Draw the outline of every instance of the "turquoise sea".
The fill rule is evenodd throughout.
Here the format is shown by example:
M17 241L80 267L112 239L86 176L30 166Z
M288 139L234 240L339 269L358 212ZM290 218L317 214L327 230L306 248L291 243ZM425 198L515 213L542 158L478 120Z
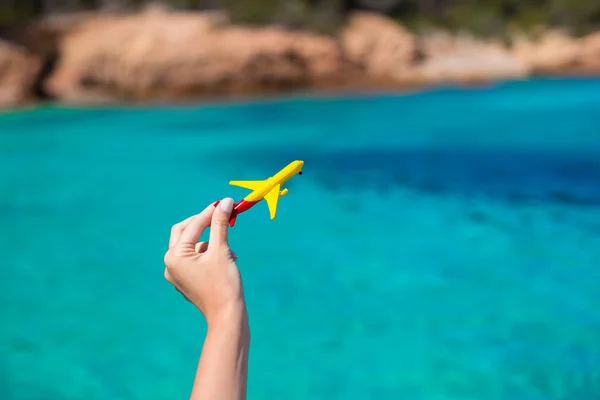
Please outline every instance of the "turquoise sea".
M342 97L301 97L230 104L105 108L97 109L48 107L0 115L0 399L7 400L185 399L189 394L206 327L200 314L163 280L163 262L170 226L225 196L243 197L248 191L227 185L230 179L264 179L294 159L305 159L304 175L289 181L290 194L281 200L276 220L270 221L264 203L240 217L230 236L245 283L252 330L248 399L581 400L600 399L600 79L539 79L479 89L445 88L416 94Z

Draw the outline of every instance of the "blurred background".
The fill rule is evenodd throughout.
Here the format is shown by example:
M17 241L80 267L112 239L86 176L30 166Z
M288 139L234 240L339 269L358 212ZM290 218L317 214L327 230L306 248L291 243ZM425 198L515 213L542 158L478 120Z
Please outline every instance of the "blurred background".
M241 216L230 234L245 284L252 333L248 399L589 400L600 398L600 131L600 2L577 0L318 0L190 0L149 2L129 0L0 0L0 400L112 399L175 399L189 396L206 327L200 314L163 279L163 259L171 226L227 195L240 200L248 191L227 185L230 180L265 179L295 159L305 160L304 176L293 178L272 222L264 204Z

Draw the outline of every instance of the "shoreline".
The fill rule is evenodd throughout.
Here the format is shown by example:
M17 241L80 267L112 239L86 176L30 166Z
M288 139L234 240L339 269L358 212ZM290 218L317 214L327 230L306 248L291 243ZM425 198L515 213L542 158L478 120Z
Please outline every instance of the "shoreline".
M162 108L175 107L217 106L240 105L251 103L282 101L293 99L326 99L341 97L366 97L415 95L447 89L468 90L488 90L501 85L521 82L525 83L532 80L575 80L600 79L600 74L584 75L578 73L566 74L534 75L520 79L514 79L487 81L480 84L463 84L459 82L450 82L443 84L434 84L415 87L359 87L340 87L335 89L313 88L306 88L293 91L288 91L265 93L250 93L233 95L202 96L183 98L176 98L164 100L154 99L131 101L116 100L99 103L89 102L33 101L14 107L0 108L0 115L32 111L42 108L79 109L100 110L104 108L145 108L158 107Z
M542 77L600 77L600 32L576 39L557 31L549 31L537 41L518 35L512 45L439 31L421 35L412 33L394 21L382 15L364 12L354 13L336 36L326 36L306 31L292 31L279 27L254 28L228 24L226 16L218 13L193 13L151 9L140 13L123 15L94 14L39 22L26 29L20 40L0 41L0 109L29 107L38 103L52 103L85 106L96 106L120 104L208 103L271 98L292 95L328 95L419 92L444 86L485 87L501 82Z

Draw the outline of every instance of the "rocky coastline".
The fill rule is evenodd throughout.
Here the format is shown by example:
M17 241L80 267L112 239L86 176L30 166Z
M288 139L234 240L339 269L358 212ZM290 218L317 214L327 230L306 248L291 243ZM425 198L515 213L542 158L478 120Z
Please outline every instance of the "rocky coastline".
M300 91L385 89L397 91L445 83L478 84L500 80L521 79L540 74L565 75L597 75L600 71L600 32L579 38L554 30L541 31L535 39L522 34L513 34L509 45L499 40L477 39L467 34L454 35L439 31L416 35L385 16L364 12L354 12L336 36L327 36L305 31L293 31L278 27L256 28L232 25L224 13L187 13L151 8L134 15L92 14L58 16L38 22L0 40L0 108L17 107L42 99L73 104L94 104L120 102L174 101Z

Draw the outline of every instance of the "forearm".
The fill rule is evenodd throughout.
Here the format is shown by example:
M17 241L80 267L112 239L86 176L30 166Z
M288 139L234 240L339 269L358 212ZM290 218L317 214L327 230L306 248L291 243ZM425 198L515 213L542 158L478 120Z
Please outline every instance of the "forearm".
M246 390L248 359L250 336L248 318L245 305L230 310L217 320L209 323L208 329L199 363L191 396L191 400L244 400L246 396Z

